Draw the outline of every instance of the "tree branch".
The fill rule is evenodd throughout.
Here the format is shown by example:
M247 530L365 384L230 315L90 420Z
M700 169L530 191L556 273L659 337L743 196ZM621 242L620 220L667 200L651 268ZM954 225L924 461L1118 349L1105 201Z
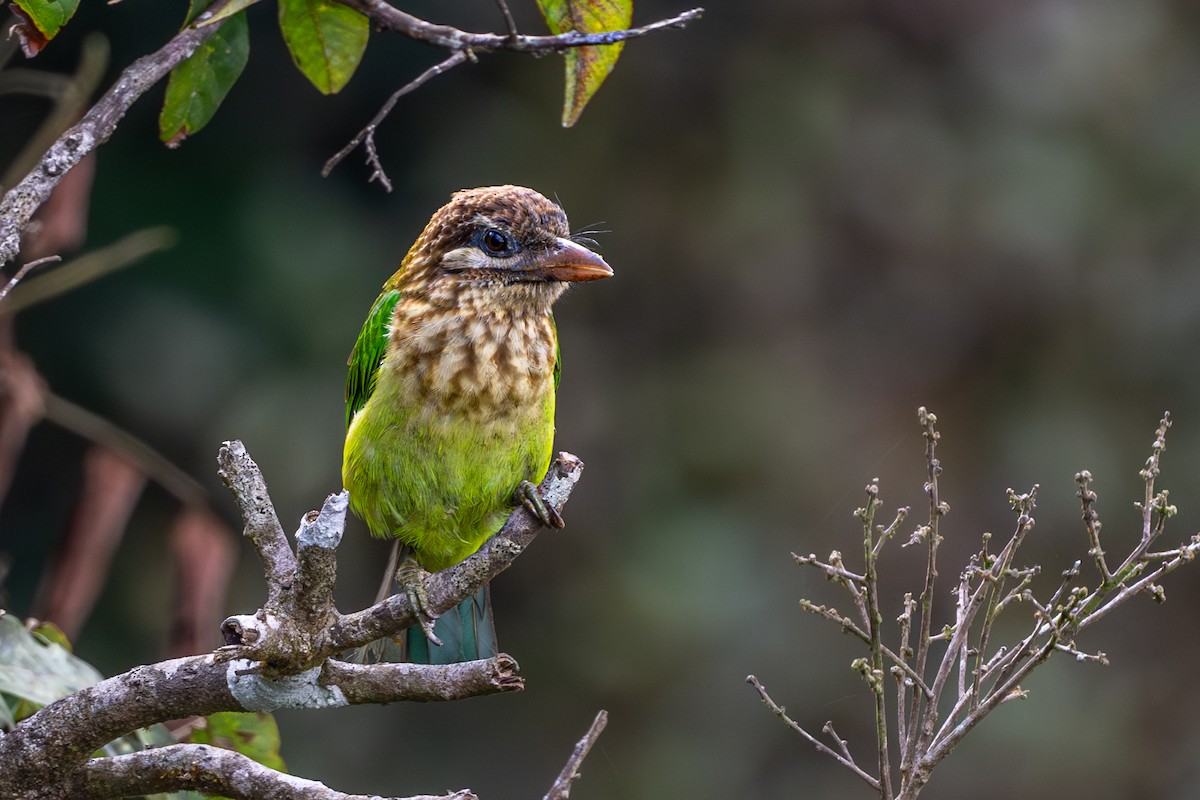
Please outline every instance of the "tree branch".
M329 497L320 511L307 513L296 536L298 551L294 554L272 507L263 475L239 441L223 444L219 458L221 476L234 494L243 515L246 533L264 560L269 602L256 614L230 618L222 628L237 642L206 656L194 656L142 666L79 691L39 710L0 738L0 797L66 798L99 796L90 782L89 756L108 741L156 722L223 711L270 711L280 707L315 708L353 704L446 700L523 689L517 663L509 656L450 665L381 664L357 665L329 659L337 653L399 631L415 620L404 599L392 598L354 615L339 616L332 604L336 547L341 540L348 500L345 491ZM522 507L516 508L505 525L475 556L431 578L429 595L435 609L443 610L456 604L510 564L535 537L541 523ZM583 468L576 457L560 453L541 486L544 497L555 509L562 509ZM154 791L160 784L142 784L139 791ZM286 798L300 795L283 793L263 796ZM348 797L337 793L304 797ZM202 780L192 775L170 780Z
M290 591L297 561L270 500L265 480L256 463L251 459L242 443L235 440L223 444L218 453L218 475L233 494L244 522L243 535L250 539L264 565L268 587L267 609L281 607L283 593Z
M439 796L423 795L404 798L387 798L374 795L347 794L333 790L319 782L296 777L275 771L239 753L213 746L197 744L178 744L129 754L92 760L86 765L81 798L109 798L136 794L187 790L220 795L238 800L475 800L476 795L466 789Z
M661 30L684 27L702 16L704 8L695 8L681 14L636 28L594 33L569 32L556 35L520 35L504 0L498 0L508 30L507 34L469 32L450 26L428 22L398 9L383 0L336 0L366 15L379 29L398 32L410 38L449 50L451 54L393 93L369 123L344 147L326 162L321 174L327 177L334 168L361 144L366 151L367 161L372 170L368 180L378 180L389 193L392 185L383 168L377 153L374 137L378 127L391 112L399 99L435 77L468 60L474 61L477 54L504 50L539 56L579 47L609 45L644 36Z
M511 656L502 653L494 658L446 665L429 665L406 663L384 663L368 665L328 660L324 666L323 680L339 687L349 704L377 704L398 701L448 701L483 695L522 690L525 683L518 673L519 665Z
M368 124L344 147L327 161L321 171L322 177L327 177L335 167L360 145L364 145L367 155L367 162L373 169L367 181L378 180L387 191L392 191L392 185L383 168L377 153L374 136L379 124L388 116L401 97L415 90L432 78L442 74L472 57L469 51L461 50L454 52L447 58L423 72L416 78L393 93Z
M608 716L606 710L600 710L589 729L582 739L576 744L571 756L543 800L567 800L574 781L580 777L579 769L595 742L606 726Z
M639 27L623 30L594 33L571 32L557 35L522 35L468 32L448 25L431 23L395 8L383 0L337 0L343 4L367 15L378 28L398 32L413 39L450 50L496 51L503 50L541 55L574 47L606 45L641 37L660 30L682 28L701 17L704 12L704 8L695 8L675 16Z
M482 585L507 568L533 540L541 529L541 524L534 515L523 507L518 507L510 516L502 529L483 545L478 552L454 567L432 575L426 585L429 603L436 614L446 611L473 594ZM382 602L362 611L342 616L327 632L327 641L322 650L330 653L364 645L379 638L393 634L415 623L416 617L403 595L393 595ZM566 452L558 454L539 488L548 504L560 512L583 471L583 462Z
M758 693L763 703L790 728L799 734L818 750L833 758L877 791L880 791L880 781L863 770L853 760L834 750L816 738L787 715L786 711L771 698L762 684L754 675L748 675L746 680ZM844 744L838 739L840 749L844 749Z
M31 171L0 199L0 266L15 260L20 252L21 238L33 215L67 173L89 153L108 140L127 111L137 99L212 36L224 23L224 19L205 25L199 25L226 6L231 0L217 0L192 25L183 29L157 51L138 59L121 73L119 78L103 97L84 114L80 121L57 138Z

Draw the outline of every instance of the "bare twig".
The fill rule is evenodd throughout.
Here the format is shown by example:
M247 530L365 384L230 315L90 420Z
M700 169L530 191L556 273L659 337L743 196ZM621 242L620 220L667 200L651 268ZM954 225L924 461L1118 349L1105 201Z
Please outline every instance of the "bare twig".
M368 125L323 165L322 176L328 176L335 167L360 145L364 147L371 172L369 180L378 180L388 192L393 187L381 165L374 139L377 128L390 113L399 99L431 79L468 60L474 60L478 54L504 50L529 54L536 56L587 46L608 45L644 36L662 30L685 27L702 16L704 9L698 8L643 26L622 30L593 33L568 32L556 35L531 36L519 34L505 0L497 0L506 24L507 34L467 32L451 26L431 23L395 8L384 0L337 0L343 4L368 16L378 28L398 32L410 38L450 50L452 54L394 92Z
M572 32L556 35L519 35L515 37L505 34L468 32L446 25L431 23L395 8L383 0L338 0L344 4L365 14L381 29L396 31L410 38L450 50L472 50L478 53L501 50L535 54L545 54L575 47L613 44L641 37L662 30L683 28L704 14L704 8L695 8L672 17L631 29L595 33Z
M909 542L927 546L925 586L919 602L905 593L899 623L899 652L890 650L881 640L878 589L878 560L884 540L894 533L896 522L887 528L872 524L879 504L877 484L868 485L868 504L856 512L863 525L864 570L860 576L846 566L837 550L824 562L813 556L793 556L797 563L819 569L829 580L848 591L865 622L861 626L832 607L802 600L802 608L832 621L867 644L868 657L853 661L874 695L877 724L885 708L883 668L889 664L895 683L900 759L896 799L915 799L928 781L935 766L992 711L1007 702L1028 696L1022 685L1031 672L1056 653L1066 653L1078 661L1108 664L1104 652L1085 652L1076 645L1075 636L1131 598L1144 593L1163 601L1162 577L1200 555L1200 533L1180 546L1153 551L1149 548L1164 532L1167 520L1177 513L1166 490L1156 489L1170 416L1164 413L1142 475L1141 536L1117 569L1110 569L1101 544L1091 475L1083 470L1076 476L1088 545L1100 577L1094 588L1081 583L1080 560L1063 571L1057 587L1042 600L1035 596L1031 585L1041 566L1017 566L1016 555L1033 527L1038 485L1026 493L1006 492L1018 520L1011 536L997 553L990 549L992 534L983 533L981 546L961 572L954 590L954 619L934 634L931 599L937 573L938 521L949 509L939 496L936 417L922 408L919 413L926 441L926 493L929 497L930 521L916 530ZM991 651L994 623L1006 609L1024 604L1030 606L1032 619L1027 633L1014 643ZM773 712L820 749L861 776L846 744L828 723L822 731L833 738L837 749L825 746L794 723L751 676L750 681ZM894 797L887 778L891 769L886 727L876 724L881 779L871 784L884 800ZM945 651L935 664L932 659L932 643L945 642ZM910 646L915 612L920 614L915 650ZM928 686L921 678L933 672Z
M1081 502L1081 515L1091 546L1089 551L1103 580L1108 583L1114 578L1108 566L1105 558L1105 554L1100 542L1101 521L1095 507L1097 495L1091 488L1092 474L1087 470L1082 470L1074 476L1078 487L1077 495Z
M504 19L506 28L509 33L511 39L518 37L519 33L515 20L507 4L506 0L495 0Z
M0 79L4 92L36 94L54 99L54 109L7 168L2 178L3 185L11 185L27 173L46 149L70 125L80 118L103 76L108 63L110 47L103 34L93 33L83 39L78 66L74 74L69 76L39 71L15 69L5 71Z
M376 150L374 138L377 127L390 113L400 98L418 88L429 80L472 58L470 50L459 50L427 70L404 86L394 92L372 119L345 147L327 161L321 171L322 176L327 177L335 167L357 147L361 144L365 146L368 164L373 168L368 181L379 180L387 191L392 191L392 184L384 171Z
M19 283L33 270L40 266L61 261L61 257L56 255L51 255L31 261L23 265L10 279L0 291L0 303L2 303Z
M243 535L250 539L264 565L268 587L267 608L272 609L281 606L283 594L289 591L296 568L295 556L272 505L264 478L256 463L252 460L241 442L236 440L224 443L218 453L218 475L234 495L244 522Z
M878 498L878 482L872 481L866 488L868 499L866 506L857 510L857 515L862 523L863 531L864 573L866 616L868 623L868 640L869 662L860 668L874 697L878 769L881 799L889 800L893 797L887 713L887 684L883 667L882 616L879 604L877 566L879 551L874 540L874 524L875 514L881 504ZM890 534L880 536L880 544ZM888 530L895 531L895 524Z
M831 720L827 721L822 728L822 732L829 736L834 741L842 755L851 763L855 763L852 755L849 750L847 741L838 735Z
M543 800L567 800L570 794L570 790L573 784L580 776L579 770L584 760L607 724L607 714L606 710L600 710L586 734L577 742L569 759L545 796Z
M941 502L938 487L938 478L942 467L936 456L936 449L940 434L936 429L937 417L922 406L918 411L918 418L924 431L927 472L925 491L929 498L929 520L920 533L924 537L927 548L925 584L920 597L920 621L914 665L916 674L924 675L929 654L933 596L937 574L937 554L940 541L939 520L949 509ZM926 705L924 721L921 711L923 698L914 693L907 717L908 729L902 736L905 740L901 756L900 770L902 783L910 773L917 754L918 742L918 725L921 725L921 738L931 736L937 710L937 697Z
M748 675L746 681L758 692L763 703L790 728L799 734L818 750L832 757L876 790L880 790L880 784L879 780L862 770L853 760L834 750L816 738L788 716L784 708L778 705L768 694L764 687L754 675Z
M173 229L160 226L136 231L107 246L96 249L74 258L62 266L30 280L15 288L10 297L0 304L0 316L13 314L77 288L107 274L127 267L148 255L168 249L174 245L178 237ZM45 263L45 258L33 264Z

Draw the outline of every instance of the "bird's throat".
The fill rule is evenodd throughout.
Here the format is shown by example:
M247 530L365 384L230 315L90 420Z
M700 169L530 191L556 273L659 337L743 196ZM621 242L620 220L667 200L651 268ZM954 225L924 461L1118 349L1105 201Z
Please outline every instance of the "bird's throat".
M426 414L464 416L485 420L507 417L521 409L539 409L548 392L552 392L556 352L555 332L549 309L493 309L486 311L470 308L438 309L425 303L399 303L393 317L387 356L382 366L379 388L405 405L420 407Z

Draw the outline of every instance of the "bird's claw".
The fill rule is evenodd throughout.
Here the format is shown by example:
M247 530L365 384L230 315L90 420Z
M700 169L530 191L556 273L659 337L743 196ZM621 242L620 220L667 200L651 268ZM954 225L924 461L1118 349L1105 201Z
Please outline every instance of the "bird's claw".
M426 572L412 559L406 559L397 570L396 581L401 584L406 599L417 617L417 623L428 640L436 646L441 646L442 642L434 633L434 624L439 615L431 610L425 583Z
M539 520L543 526L551 528L562 528L566 525L560 513L547 502L538 486L527 480L521 482L517 491L518 497L523 506Z

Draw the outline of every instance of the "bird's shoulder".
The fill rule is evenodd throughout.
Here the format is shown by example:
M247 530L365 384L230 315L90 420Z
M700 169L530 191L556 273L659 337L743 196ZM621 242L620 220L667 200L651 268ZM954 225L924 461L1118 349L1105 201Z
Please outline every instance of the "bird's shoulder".
M345 396L347 425L366 403L374 391L377 383L380 367L385 357L391 324L395 308L401 297L401 292L395 289L388 289L381 293L374 303L360 332L348 360L348 371Z

